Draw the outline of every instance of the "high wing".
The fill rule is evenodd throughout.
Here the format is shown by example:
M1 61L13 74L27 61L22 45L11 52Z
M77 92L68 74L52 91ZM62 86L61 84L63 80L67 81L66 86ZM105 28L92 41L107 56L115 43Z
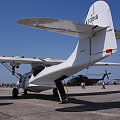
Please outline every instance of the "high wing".
M46 58L43 59L39 58L26 58L17 56L11 57L0 56L0 63L8 63L17 65L24 64L32 64L30 65L35 64L42 64L51 66L52 65L56 65L61 63L65 61L65 60L58 59ZM105 62L98 62L93 65L94 66L120 66L120 63Z
M107 28L105 27L101 27L97 25L91 25L79 23L65 20L58 19L44 18L26 18L24 19L18 20L17 23L21 25L29 27L38 29L45 30L53 32L55 32L63 34L72 36L77 37L81 37L79 38L83 37L90 36L96 33L97 32L101 31L102 30Z
M30 65L35 64L39 64L50 65L48 66L59 64L63 62L64 61L66 60L60 60L48 58L43 59L39 58L25 58L17 56L11 57L0 56L0 63L8 63L16 65L25 64L32 64Z

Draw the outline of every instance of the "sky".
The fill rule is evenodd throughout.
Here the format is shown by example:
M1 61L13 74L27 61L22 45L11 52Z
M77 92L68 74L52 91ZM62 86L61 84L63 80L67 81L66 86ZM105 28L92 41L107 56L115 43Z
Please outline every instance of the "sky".
M0 0L0 55L11 56L16 56L35 57L44 58L67 59L70 55L71 53L74 49L78 40L78 38L76 38L68 36L35 29L24 27L17 24L16 21L22 18L31 17L43 17L56 18L74 21L83 23L86 17L88 10L92 3L96 1L97 0L42 0ZM120 78L120 67L91 67L91 68L83 70L78 74L83 74L87 75L92 74L99 74L104 73L104 72L106 68L108 72L111 72L110 79L119 78ZM120 29L120 15L119 13L120 9L119 4L120 6L120 1L118 0L106 0L106 1L110 6L113 18L114 26L116 29ZM17 79L13 76L1 65L0 66L0 82L6 82L4 83L11 82L9 83L16 82L17 82ZM108 58L103 61L115 62L119 62L120 60L120 44L119 40L117 41L118 45L118 49L117 53L109 58ZM29 72L30 68L30 66L26 65L21 65L19 69L17 71L22 73L27 72ZM93 76L96 77L98 76Z

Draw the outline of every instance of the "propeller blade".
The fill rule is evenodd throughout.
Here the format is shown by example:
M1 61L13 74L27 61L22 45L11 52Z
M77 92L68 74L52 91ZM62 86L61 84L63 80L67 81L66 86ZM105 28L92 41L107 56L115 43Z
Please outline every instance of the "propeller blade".
M109 80L109 76L108 75L112 73L108 73L106 69L105 68L105 72L108 80Z
M107 73L107 78L109 81L109 77Z

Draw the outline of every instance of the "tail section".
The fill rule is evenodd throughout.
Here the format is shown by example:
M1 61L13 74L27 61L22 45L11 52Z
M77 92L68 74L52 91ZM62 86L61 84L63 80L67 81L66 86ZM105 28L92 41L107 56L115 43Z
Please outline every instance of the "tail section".
M93 25L97 25L103 27L107 27L106 31L105 32L101 32L99 36L99 34L95 37L92 39L96 39L95 43L92 44L96 46L96 47L99 46L105 46L103 47L103 51L104 51L108 52L106 53L110 52L114 53L116 51L117 47L116 40L115 36L113 23L110 9L108 5L105 1L99 1L95 2L90 8L85 22L87 24ZM102 41L100 36L103 36L104 34L104 41L103 39ZM102 48L101 51L102 53ZM98 36L98 40L97 38Z
M97 62L107 57L116 52L117 48L116 40L114 30L110 9L108 5L105 1L100 1L95 2L90 8L87 16L85 22L86 25L70 21L61 20L59 19L39 18L30 18L19 20L18 23L22 25L34 28L55 32L78 37L82 37L79 41L75 49L69 58L64 62L60 64L55 66L49 67L46 69L45 69L47 72L47 74L51 72L51 74L58 73L54 75L56 75L56 79L57 79L62 76L69 76L85 68L95 64ZM101 27L104 29L99 29ZM49 74L50 78L52 78Z
M92 30L96 29L97 26L105 27L107 29L102 30L98 32L97 32L91 36L87 37L81 38L76 47L74 51L70 57L69 56L68 62L72 64L72 67L75 67L74 71L77 72L79 68L79 71L87 67L88 66L93 65L94 63L99 61L107 57L116 52L117 48L116 40L114 30L111 14L110 8L109 8L108 4L104 1L98 1L93 4L92 5L89 10L88 14L85 21L85 24L91 25L95 25L96 27Z

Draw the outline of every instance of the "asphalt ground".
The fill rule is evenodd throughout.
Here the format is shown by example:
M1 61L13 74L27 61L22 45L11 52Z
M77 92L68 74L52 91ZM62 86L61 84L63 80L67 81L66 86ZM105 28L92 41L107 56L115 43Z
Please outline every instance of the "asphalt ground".
M58 98L55 98L52 94L52 90L48 90L40 93L38 94L30 93L26 96L23 96L21 92L18 98L19 99L12 99L11 94L12 89L10 88L0 88L0 120L120 120L120 85L109 85L108 87L107 85L105 90L102 89L102 86L89 86L84 89L84 90L80 87L71 87L65 88L67 93L68 93L68 98L69 102L65 104L60 103Z

